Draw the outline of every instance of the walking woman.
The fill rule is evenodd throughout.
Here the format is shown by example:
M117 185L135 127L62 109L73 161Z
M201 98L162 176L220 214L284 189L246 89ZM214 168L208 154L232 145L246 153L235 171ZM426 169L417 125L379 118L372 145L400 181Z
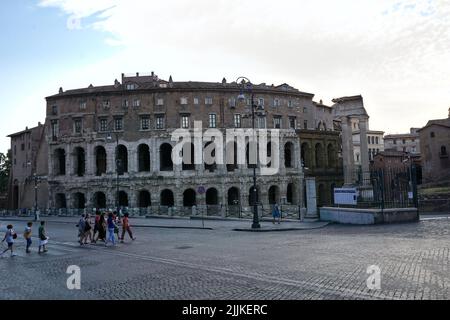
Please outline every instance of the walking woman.
M38 252L40 255L42 246L43 250L44 253L48 251L46 248L47 243L49 238L47 237L45 229L45 221L41 221L41 224L38 230L39 242L39 247Z
M132 233L131 228L129 221L129 214L125 212L124 217L122 220L122 235L120 239L122 244L124 241L124 237L126 232L128 232L129 235L132 240L135 240Z
M107 246L108 242L111 241L115 246L115 237L114 233L116 228L117 228L115 222L114 223L114 218L112 213L110 213L109 212L107 221L108 233L108 238L105 242L105 246Z
M105 214L103 213L102 212L97 223L97 231L98 229L97 238L93 240L95 241L93 242L97 242L99 239L104 242L106 241L106 227Z
M272 214L273 218L273 224L275 224L276 219L279 225L280 223L280 219L281 217L278 205L276 202L273 206Z
M11 257L13 257L17 255L13 253L13 249L14 239L18 238L17 237L17 235L13 229L13 226L11 225L7 225L7 230L4 237L2 241L2 243L6 241L6 242L8 246L0 255L1 256L3 256L4 253L10 250L11 252Z

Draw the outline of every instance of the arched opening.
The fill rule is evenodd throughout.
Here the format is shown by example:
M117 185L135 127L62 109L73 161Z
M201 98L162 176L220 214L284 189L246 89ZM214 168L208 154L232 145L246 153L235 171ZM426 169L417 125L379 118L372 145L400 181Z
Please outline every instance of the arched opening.
M94 193L94 200L93 198L94 207L97 209L105 209L106 207L106 196L104 192L99 192L101 191Z
M253 185L249 190L249 195L248 199L249 201L249 205L252 206L256 203L257 204L259 203L260 195L260 191L258 185L256 188L256 194L254 191Z
M167 189L166 189L162 191L160 195L160 202L162 206L173 207L174 205L174 196L172 191Z
M311 152L308 143L303 143L301 146L301 155L302 163L305 168L311 168Z
M146 208L151 206L151 197L149 191L145 190L141 190L140 192L139 190L138 200L138 204L139 208Z
M228 172L232 172L238 169L237 147L237 143L234 141L230 142L228 142L226 148L226 160L227 170Z
M271 186L269 189L268 193L268 197L269 203L270 204L280 203L280 199L279 190L278 186Z
M18 182L19 181L15 180L13 190L13 209L18 209L19 207L19 189Z
M440 150L440 154L441 156L445 156L447 155L447 151L446 146L441 146Z
M194 144L192 143L186 143L183 145L182 152L182 170L195 170L194 155Z
M257 142L251 141L247 143L246 150L246 158L247 168L256 168L258 159L258 154Z
M173 171L172 151L172 147L169 143L165 143L160 146L160 171Z
M330 200L331 204L335 205L334 204L334 190L336 186L335 183L332 183L330 189Z
M196 205L196 192L192 189L188 189L184 191L183 196L183 206L186 207L191 207L195 205Z
M141 172L149 172L150 170L150 153L149 146L146 144L140 144L138 147L138 171Z
M55 203L56 209L63 209L67 208L66 199L66 197L64 193L57 193L55 197Z
M204 166L205 170L207 170L211 172L215 171L217 166L215 156L216 158L216 145L214 142L210 141L205 144L204 153Z
M323 184L319 184L318 189L317 205L320 206L324 206L326 202L325 186Z
M286 198L287 203L292 204L297 204L294 202L296 202L294 198L294 187L293 183L290 183L287 185Z
M74 150L74 155L73 153L74 159L74 174L80 177L84 176L85 172L85 152L83 148L81 147L76 147Z
M327 150L328 166L329 167L335 167L336 163L336 154L334 146L332 144L328 144Z
M240 203L240 196L239 189L235 187L232 187L228 189L227 195L228 195L227 199L228 205L239 205Z
M323 153L323 148L321 144L319 143L318 142L315 146L315 164L317 168L320 168L324 167L323 160L324 160Z
M272 152L272 143L270 140L267 144L267 166L269 169L272 165L272 158L271 158L273 153Z
M118 201L119 207L127 207L129 206L128 197L127 193L124 191L119 191L118 197Z
M117 171L119 175L123 175L124 173L128 172L128 153L127 148L123 145L119 145L116 149L116 163Z
M218 200L218 193L217 189L213 188L209 188L206 193L206 204L209 205L218 205L219 201Z
M293 153L294 148L292 143L291 142L287 142L284 147L284 160L285 168L292 168L293 166L293 159L294 151Z
M54 155L54 169L55 175L65 175L66 171L66 157L65 150L60 148L59 148L55 150Z
M101 176L102 174L106 173L107 165L107 156L105 148L102 146L97 146L94 151L95 152L96 166L96 176Z
M83 193L77 192L79 193L75 193L73 197L73 205L75 209L85 209L86 199L85 201L85 196Z

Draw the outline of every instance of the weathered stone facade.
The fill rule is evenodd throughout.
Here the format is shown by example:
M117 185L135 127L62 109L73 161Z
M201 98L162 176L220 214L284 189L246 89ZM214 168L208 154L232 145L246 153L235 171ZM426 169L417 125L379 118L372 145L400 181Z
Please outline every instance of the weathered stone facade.
M237 97L242 91L242 83L222 81L217 83L193 82L163 81L153 74L147 75L122 76L121 82L116 80L113 85L64 91L61 87L58 94L47 97L45 132L48 196L42 196L42 208L71 209L128 207L148 213L165 214L176 211L188 214L196 210L204 210L206 214L232 215L250 212L251 194L253 183L253 170L246 160L235 165L226 164L226 155L234 146L226 143L221 151L215 150L217 158L222 154L223 164L205 164L202 149L208 144L193 147L194 157L201 160L194 165L172 163L170 155L177 142L171 140L173 131L182 127L192 132L195 121L201 121L203 130L214 128L225 134L226 130L252 127L250 94L246 91L246 101L238 101ZM333 108L312 101L314 94L302 92L285 84L278 86L261 84L253 86L254 104L258 105L259 113L255 125L258 129L279 129L280 142L277 148L280 156L278 173L273 175L261 175L259 165L256 170L259 202L262 209L270 212L270 204L276 202L282 204L285 211L295 215L305 211L304 174L302 166L301 139L315 147L319 143L323 148L323 161L311 168L313 173L319 175L317 187L323 203L331 203L331 186L341 184L340 134L333 130ZM246 141L246 146L238 146L243 153L250 147Z

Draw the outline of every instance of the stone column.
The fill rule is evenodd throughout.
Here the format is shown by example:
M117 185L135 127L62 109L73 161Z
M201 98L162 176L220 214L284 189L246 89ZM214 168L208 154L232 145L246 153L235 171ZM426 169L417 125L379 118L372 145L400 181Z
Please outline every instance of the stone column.
M341 116L342 136L342 153L343 159L344 181L344 185L349 186L354 183L354 155L352 137L352 131L351 127L350 118L346 116L342 117Z
M368 178L370 177L369 170L369 159L368 150L367 129L367 118L362 116L359 120L360 135L360 139L361 161L361 167L363 175L364 184L368 183Z
M86 144L85 149L85 161L86 175L90 176L94 175L95 171L95 151L94 153L95 146L90 144Z

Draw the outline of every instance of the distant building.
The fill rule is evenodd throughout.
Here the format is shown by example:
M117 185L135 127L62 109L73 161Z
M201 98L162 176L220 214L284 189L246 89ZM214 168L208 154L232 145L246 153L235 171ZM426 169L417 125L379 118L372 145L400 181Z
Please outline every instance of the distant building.
M371 130L368 128L366 135L367 144L368 148L368 157L370 162L373 161L375 155L380 152L384 150L384 131L379 131ZM354 150L354 161L356 166L361 166L361 138L358 119L354 119L352 122L352 135Z
M447 119L440 119L428 121L427 125L419 130L420 140L420 144L422 152L422 157L423 175L424 183L433 183L450 182L450 160L449 156L450 150L450 107L449 110L449 114Z
M410 133L400 134L392 134L384 136L384 150L393 150L407 152L416 154L420 154L420 139L418 131L421 128L411 128Z

